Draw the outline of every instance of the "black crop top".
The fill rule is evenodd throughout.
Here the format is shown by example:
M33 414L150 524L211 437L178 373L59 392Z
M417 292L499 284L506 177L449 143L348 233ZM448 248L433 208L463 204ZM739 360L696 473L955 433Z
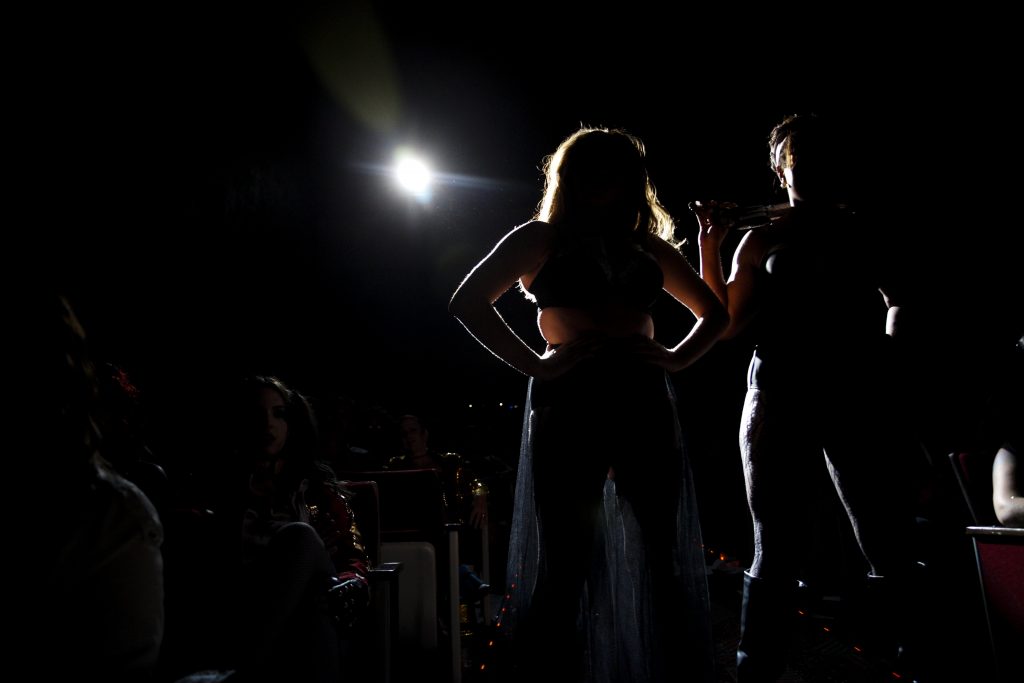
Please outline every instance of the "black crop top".
M541 309L552 307L567 307L585 309L599 308L613 302L619 302L633 310L649 312L663 286L663 274L655 257L631 240L613 252L605 248L603 241L596 239L556 250L547 259L527 290Z

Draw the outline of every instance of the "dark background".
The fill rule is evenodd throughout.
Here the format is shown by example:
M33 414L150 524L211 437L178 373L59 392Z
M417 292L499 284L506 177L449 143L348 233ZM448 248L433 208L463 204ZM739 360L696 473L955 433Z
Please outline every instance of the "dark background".
M126 367L158 416L155 439L170 453L203 448L204 430L223 408L217 398L226 381L247 371L274 374L316 398L342 393L398 413L427 414L444 445L514 456L526 380L483 351L445 310L457 283L506 231L530 218L541 195L541 160L580 124L622 127L645 140L652 178L684 237L696 237L687 202L705 196L759 204L783 200L767 166L766 134L784 114L814 111L850 124L849 162L863 205L878 221L873 232L853 237L851 248L897 252L940 320L960 330L1019 321L1019 289L1012 240L1016 217L1019 75L1010 58L1016 41L1006 17L831 10L797 17L781 5L759 17L727 6L713 14L686 8L654 10L635 3L573 11L528 4L477 4L468 9L306 3L165 5L127 12L41 17L24 56L29 92L26 174L41 191L20 229L43 238L44 255L83 320L97 356ZM721 345L677 379L682 419L690 425L708 500L721 494L743 513L742 486L733 452L748 347L742 339ZM444 176L425 205L399 194L384 171L399 144L419 149ZM512 291L498 303L508 321L539 349L533 307ZM685 310L665 300L656 311L659 339L676 340L690 322ZM692 239L683 252L697 263Z

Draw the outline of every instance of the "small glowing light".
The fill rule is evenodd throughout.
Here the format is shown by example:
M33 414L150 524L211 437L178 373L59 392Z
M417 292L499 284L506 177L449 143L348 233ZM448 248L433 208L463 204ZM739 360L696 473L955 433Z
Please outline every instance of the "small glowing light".
M430 187L433 182L434 175L426 161L404 146L396 150L394 156L394 165L391 172L400 187L419 201L426 204L430 199Z
M807 615L805 614L807 613L803 610L798 610L798 614L801 616Z
M719 556L719 560L724 561L728 558L727 557L725 553L720 553Z
M487 645L489 647L493 647L496 641L490 640Z
M473 405L471 402L469 405L468 403L468 408L472 408L473 406Z
M832 631L831 630L829 627L828 627L823 627L823 631L827 633Z
M504 405L504 403L503 402L499 402L499 407L503 407Z
M862 648L856 645L854 645L853 648L854 651L860 653L862 652Z
M484 671L486 670L486 666L485 664L481 664L479 668L480 671Z
M420 159L410 156L400 156L395 165L394 173L399 185L414 195L421 195L425 193L431 182L432 174L425 162Z

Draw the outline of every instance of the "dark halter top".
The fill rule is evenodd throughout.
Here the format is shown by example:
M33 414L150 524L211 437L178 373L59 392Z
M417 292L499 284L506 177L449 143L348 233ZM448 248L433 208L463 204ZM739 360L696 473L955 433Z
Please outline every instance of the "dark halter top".
M645 250L634 240L625 241L612 251L602 239L594 238L555 249L543 265L527 291L533 296L539 308L564 307L595 310L616 302L635 311L650 312L663 286L663 274L654 256Z

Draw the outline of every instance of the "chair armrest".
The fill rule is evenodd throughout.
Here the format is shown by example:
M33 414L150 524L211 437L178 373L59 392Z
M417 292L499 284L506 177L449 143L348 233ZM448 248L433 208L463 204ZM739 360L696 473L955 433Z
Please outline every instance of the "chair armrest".
M386 562L378 565L369 571L369 578L372 583L383 581L397 581L398 575L402 570L403 566L401 562Z
M978 526L968 526L965 531L969 536L990 539L990 541L995 542L999 539L1004 539L1011 543L1015 539L1024 539L1024 529L1012 527Z

